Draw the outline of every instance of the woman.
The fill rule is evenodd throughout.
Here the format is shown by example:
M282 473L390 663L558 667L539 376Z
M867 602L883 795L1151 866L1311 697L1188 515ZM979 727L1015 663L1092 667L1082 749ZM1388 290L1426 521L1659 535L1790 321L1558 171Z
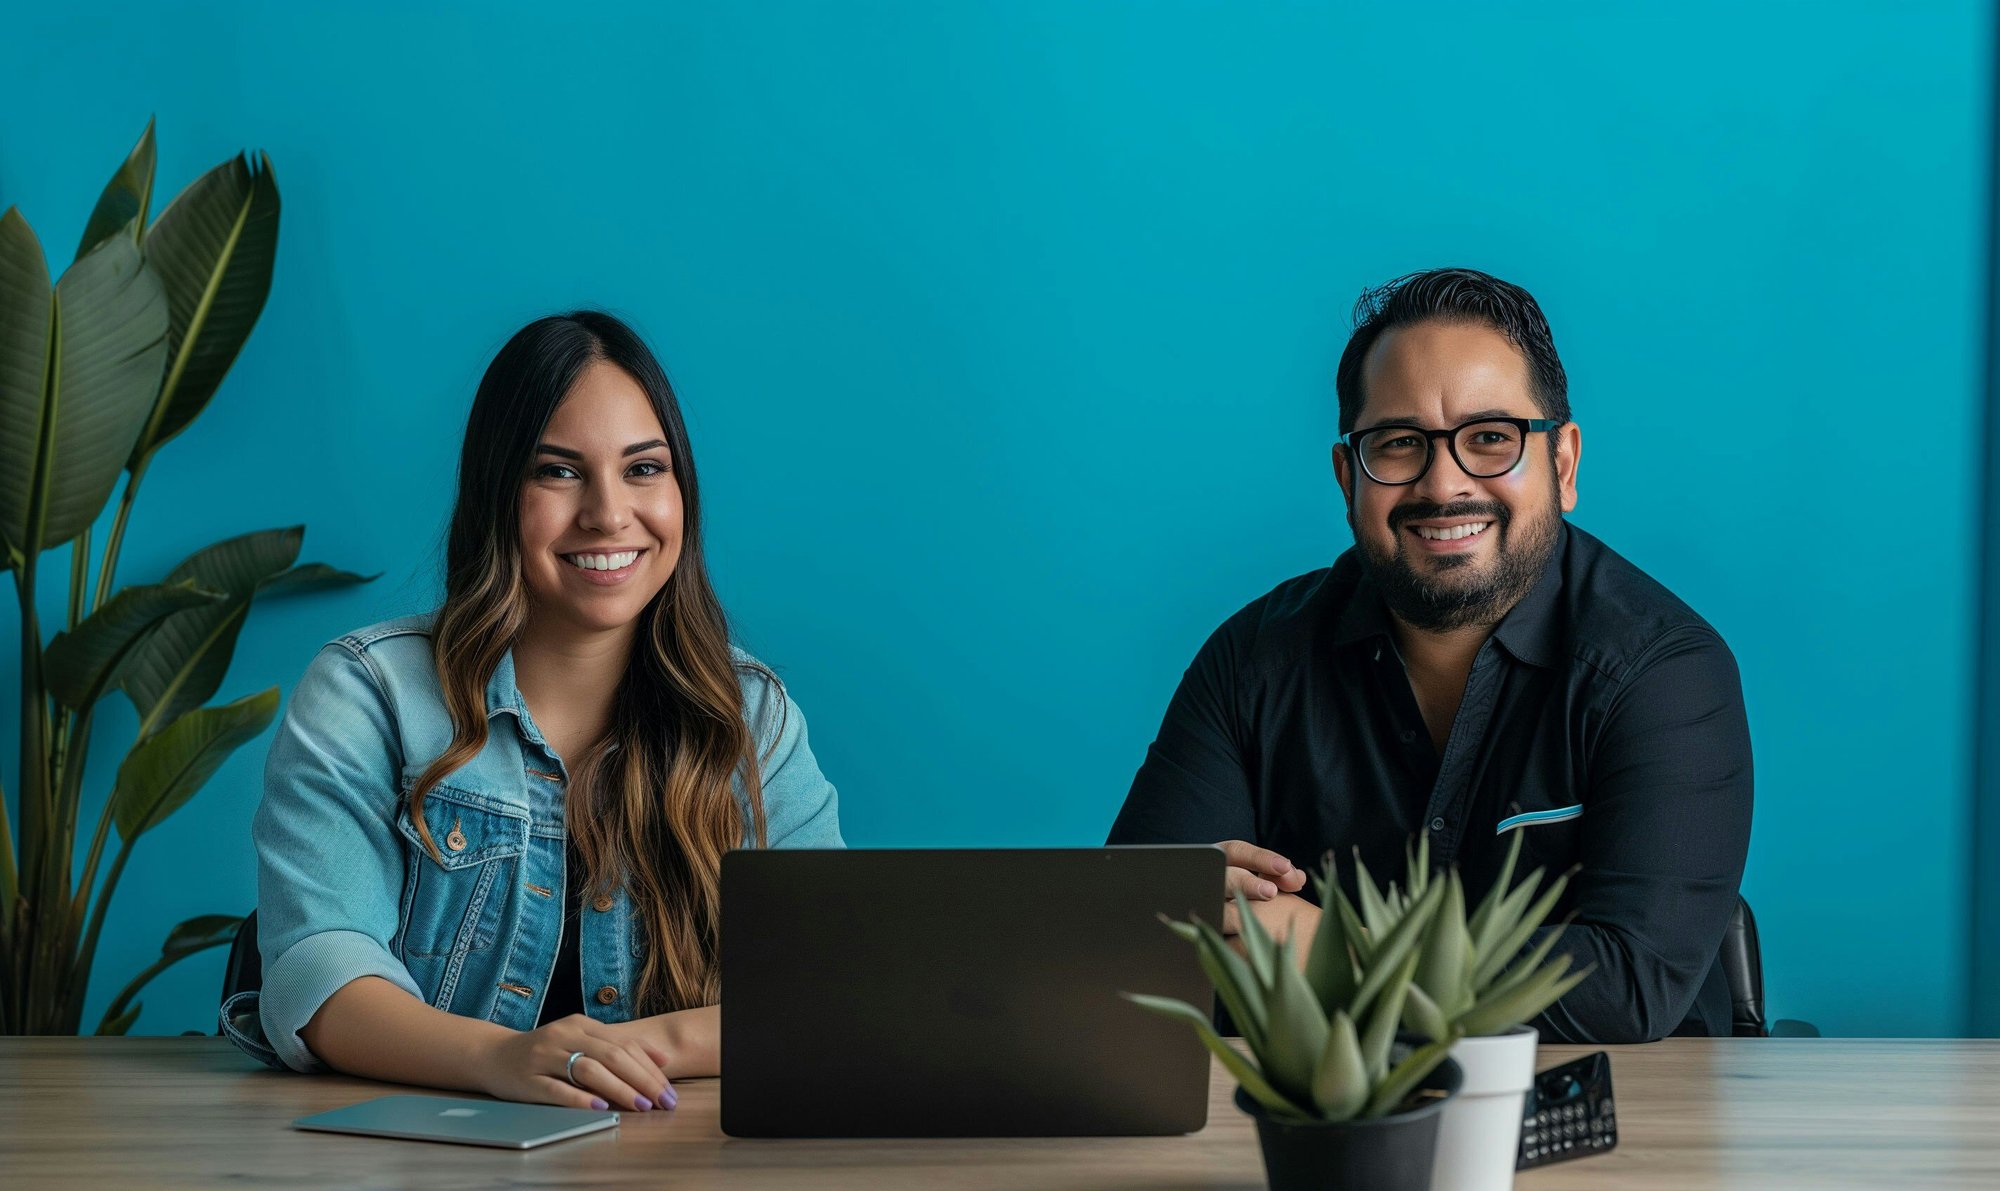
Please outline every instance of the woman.
M678 403L654 356L626 325L597 312L534 321L505 345L482 378L469 419L447 549L445 603L436 613L364 628L325 647L299 682L268 757L265 795L255 820L264 988L232 999L222 1014L229 1034L266 1062L578 1107L670 1108L673 1078L719 1071L718 947L720 859L730 847L840 847L835 794L808 748L804 721L771 671L729 645L725 618L704 569L695 469Z

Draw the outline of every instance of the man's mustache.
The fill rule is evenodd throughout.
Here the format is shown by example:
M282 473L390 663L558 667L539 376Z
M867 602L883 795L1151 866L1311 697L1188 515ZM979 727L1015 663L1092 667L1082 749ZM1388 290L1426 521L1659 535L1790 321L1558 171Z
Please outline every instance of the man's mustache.
M1388 515L1388 525L1392 530L1399 529L1411 521L1438 519L1482 518L1498 522L1505 530L1511 517L1505 506L1496 502L1463 501L1449 504L1438 504L1434 502L1419 501L1396 506Z

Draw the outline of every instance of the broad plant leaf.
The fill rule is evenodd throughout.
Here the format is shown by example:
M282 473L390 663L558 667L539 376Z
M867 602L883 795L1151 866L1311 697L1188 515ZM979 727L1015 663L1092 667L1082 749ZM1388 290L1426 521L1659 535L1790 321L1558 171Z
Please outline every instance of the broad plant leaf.
M103 507L157 394L166 355L167 306L164 291L129 236L110 236L77 261L56 284L46 313L38 319L24 309L41 287L34 268L22 259L34 239L23 223L0 230L0 267L8 297L0 300L0 324L21 316L44 327L42 352L35 353L24 336L8 331L0 339L6 362L0 364L0 436L7 444L0 458L0 533L12 561L65 543L92 524ZM40 391L20 383L35 367L37 353L44 373ZM19 220L11 213L0 222Z
M8 567L18 566L39 451L50 342L53 288L38 239L18 210L11 208L0 215L0 546L4 546Z
M145 237L146 257L164 284L172 315L167 341L171 358L150 419L129 453L129 466L137 470L151 453L186 428L207 405L253 329L268 296L277 244L280 201L268 159L260 154L256 166L241 154L198 178L168 205Z
M78 259L113 234L121 233L142 236L149 212L156 165L155 121L150 118L136 145L105 187L87 223L77 251Z
M250 603L262 586L290 570L302 543L303 526L249 533L211 545L184 559L167 577L167 583L190 582L225 595L225 600L170 616L142 643L120 681L146 723L158 726L208 701L221 686Z
M189 580L175 583L126 587L71 631L57 634L44 654L44 673L49 692L63 705L77 711L90 707L104 691L118 685L125 665L145 637L165 618L184 610L221 601L227 597Z
M113 816L120 835L128 845L184 805L235 750L265 731L275 716L279 700L278 688L274 687L234 702L189 712L134 747L121 766L113 793Z
M369 582L380 577L380 573L365 576L335 568L325 563L310 563L293 567L260 583L255 593L260 597L300 594Z

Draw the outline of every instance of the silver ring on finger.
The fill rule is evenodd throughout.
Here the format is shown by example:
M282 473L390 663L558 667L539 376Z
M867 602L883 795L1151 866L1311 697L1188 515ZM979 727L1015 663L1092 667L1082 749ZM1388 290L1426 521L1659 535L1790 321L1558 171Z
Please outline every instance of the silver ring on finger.
M573 1073L574 1066L579 1059L585 1057L584 1052L578 1051L570 1054L565 1066L565 1080L575 1086L581 1087L575 1081Z

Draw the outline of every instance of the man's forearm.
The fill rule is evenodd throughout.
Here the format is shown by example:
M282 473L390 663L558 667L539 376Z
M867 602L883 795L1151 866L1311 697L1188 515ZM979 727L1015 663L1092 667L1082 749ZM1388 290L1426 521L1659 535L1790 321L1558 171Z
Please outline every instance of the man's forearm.
M1533 933L1528 946L1538 944L1550 930L1563 932L1553 951L1572 955L1572 971L1595 964L1593 973L1532 1023L1542 1034L1545 1041L1608 1044L1644 1043L1668 1036L1682 1023L1697 995L1716 948L1708 948L1706 957L1696 963L1678 963L1637 946L1628 933L1611 927L1570 925L1566 927L1545 927Z

